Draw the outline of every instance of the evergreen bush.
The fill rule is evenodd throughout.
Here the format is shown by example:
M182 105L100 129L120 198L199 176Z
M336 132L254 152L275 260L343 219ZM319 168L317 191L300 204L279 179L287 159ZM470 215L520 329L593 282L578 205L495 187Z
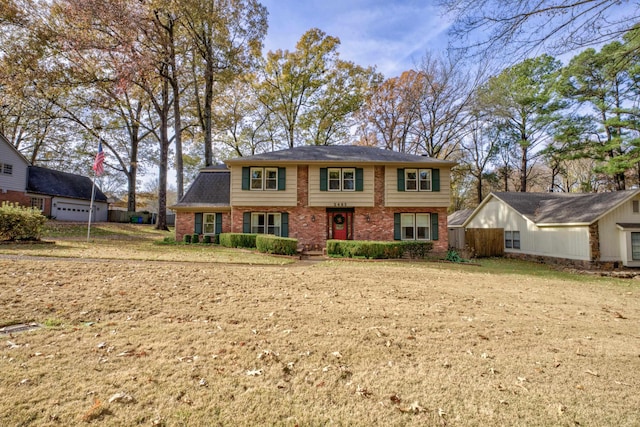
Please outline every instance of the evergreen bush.
M220 245L227 247L236 248L256 248L256 240L257 234L239 233L223 233L219 235L219 241Z
M327 243L327 255L351 258L386 259L397 259L405 257L416 259L421 259L426 257L433 247L433 242L429 241L396 241L392 242L370 241L359 241L329 240Z
M24 207L17 204L7 202L3 202L0 208L0 240L7 240L11 241L20 240L40 240L43 232L46 221L46 217L38 209L29 207Z
M298 242L297 239L287 238L270 235L265 235L261 234L256 237L256 247L259 252L283 255L295 255L297 251L297 246Z

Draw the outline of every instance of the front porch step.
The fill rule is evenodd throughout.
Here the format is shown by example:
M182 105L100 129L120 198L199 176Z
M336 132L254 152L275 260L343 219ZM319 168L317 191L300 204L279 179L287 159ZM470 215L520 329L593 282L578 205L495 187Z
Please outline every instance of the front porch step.
M300 254L300 259L314 260L315 259L317 260L325 257L325 255L324 250L314 250L310 251L302 251Z

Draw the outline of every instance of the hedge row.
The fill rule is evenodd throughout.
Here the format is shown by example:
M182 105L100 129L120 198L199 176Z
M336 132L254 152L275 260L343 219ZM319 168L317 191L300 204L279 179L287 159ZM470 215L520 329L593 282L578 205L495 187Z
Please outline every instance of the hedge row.
M256 237L256 247L259 252L283 255L295 255L297 251L297 239L279 237L272 235L261 234Z
M7 240L11 241L18 240L40 240L46 220L46 218L37 208L25 207L13 203L3 202L0 208L0 240Z
M429 241L398 241L390 242L368 241L327 240L327 254L331 256L338 256L350 258L361 257L359 258L382 259L397 259L407 257L413 259L418 259L425 258L433 248L433 242Z
M257 234L235 233L221 233L219 239L220 245L227 247L236 248L256 248L256 240Z

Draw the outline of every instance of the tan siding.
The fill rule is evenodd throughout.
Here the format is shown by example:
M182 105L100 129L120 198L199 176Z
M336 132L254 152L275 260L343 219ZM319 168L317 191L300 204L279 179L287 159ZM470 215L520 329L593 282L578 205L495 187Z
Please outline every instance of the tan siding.
M313 165L309 167L309 206L314 207L332 207L336 206L343 207L374 207L374 166L363 167L363 191L347 191L343 192L331 191L320 191L320 168L325 167L334 167L330 165Z
M231 166L231 185L230 202L231 206L297 206L297 168L294 166L286 168L286 189L283 191L258 191L242 190L242 166Z
M506 230L520 231L521 250L505 249L505 252L518 253L583 260L590 260L588 227L584 226L566 227L547 227L539 228L533 223L527 220L514 210L499 200L494 198L483 206L481 210L475 214L467 226L469 228L502 228Z
M599 220L598 224L599 228L600 249L602 261L617 261L622 259L622 255L620 250L621 238L626 238L616 225L618 223L640 223L640 213L633 213L632 206L632 200L640 200L640 195L631 200L626 201L621 205ZM630 248L628 257L630 257Z
M385 196L386 206L393 207L448 207L450 204L450 168L439 168L440 172L440 191L434 192L418 192L414 191L404 192L398 191L397 186L397 167L386 166L385 171Z

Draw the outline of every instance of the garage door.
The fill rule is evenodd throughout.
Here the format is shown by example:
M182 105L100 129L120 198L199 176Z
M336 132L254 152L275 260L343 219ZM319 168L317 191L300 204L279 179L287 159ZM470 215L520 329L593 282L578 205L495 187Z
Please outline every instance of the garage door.
M54 204L56 205L52 210L52 214L57 220L68 221L81 221L86 222L89 218L89 204L62 202L58 201Z

